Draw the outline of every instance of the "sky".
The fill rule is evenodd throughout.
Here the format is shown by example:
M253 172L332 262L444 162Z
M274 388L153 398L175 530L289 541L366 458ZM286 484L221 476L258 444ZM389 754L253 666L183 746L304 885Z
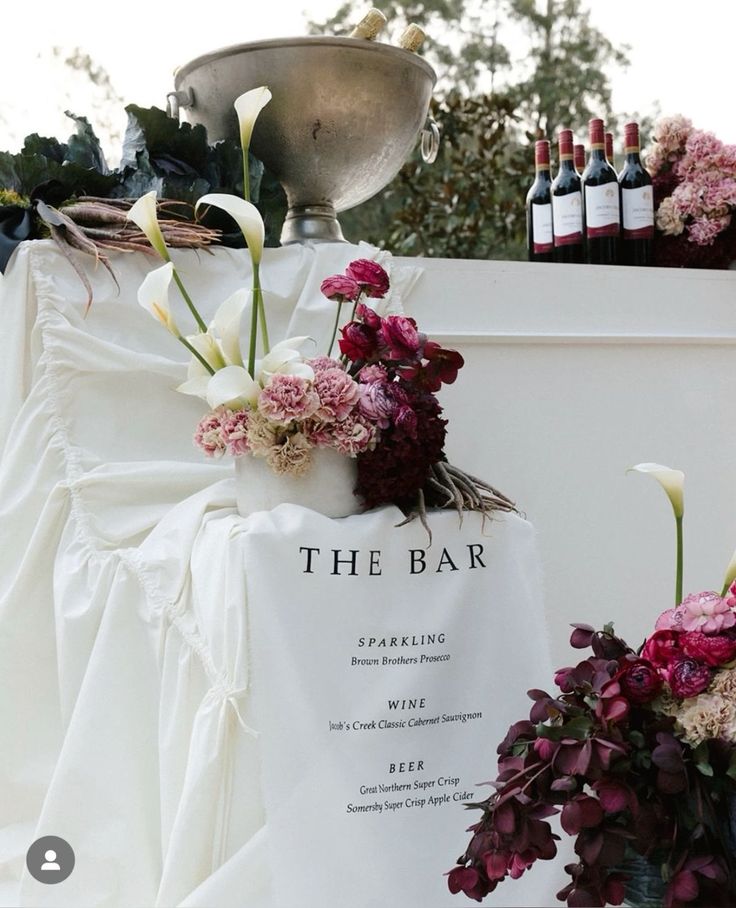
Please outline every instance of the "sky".
M121 133L125 126L124 106L95 104L88 85L54 58L52 48L80 48L104 68L125 103L164 107L166 94L173 88L173 70L197 55L232 44L267 38L305 34L307 18L324 19L338 7L340 0L246 0L212 3L201 20L181 4L106 4L84 0L35 0L14 3L2 16L13 27L5 29L0 64L0 149L17 150L25 133L35 132L66 138L70 131L64 109L88 115L93 122L105 118ZM736 143L736 115L733 102L733 36L736 32L736 4L722 0L699 0L697 6L683 0L648 2L644 0L589 0L592 20L614 44L629 44L631 67L611 74L615 110L649 113L658 105L663 114L684 113L698 127L714 131L722 140ZM108 150L115 164L117 148Z

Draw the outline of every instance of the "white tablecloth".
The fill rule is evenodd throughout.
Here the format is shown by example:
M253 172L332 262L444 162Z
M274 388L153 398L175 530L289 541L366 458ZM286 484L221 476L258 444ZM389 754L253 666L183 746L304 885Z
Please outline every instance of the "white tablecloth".
M2 303L5 355L0 367L4 396L0 410L0 443L6 438L0 473L0 515L5 532L0 554L0 887L0 904L132 908L136 906L267 906L269 895L256 740L248 733L248 701L240 702L245 669L243 614L237 597L224 603L197 592L191 560L204 526L232 505L231 463L204 461L189 439L203 405L172 390L185 376L183 350L135 303L135 290L152 263L141 255L114 259L122 290L119 296L104 272L94 276L95 302L85 319L83 288L50 243L21 246L8 275ZM365 251L345 245L317 249L288 248L267 254L263 272L272 338L301 332L325 340L332 310L318 294L319 281ZM177 257L188 287L206 315L248 278L247 254L219 249L212 257L185 253ZM66 837L78 853L78 866L68 881L55 887L39 886L23 870L27 846L43 833ZM548 667L537 660L539 675L504 684L521 699L509 702L513 718L525 708L523 689L548 683ZM407 270L394 274L395 306L410 289L415 275ZM496 903L509 904L525 890L519 886ZM542 628L541 605L534 632Z

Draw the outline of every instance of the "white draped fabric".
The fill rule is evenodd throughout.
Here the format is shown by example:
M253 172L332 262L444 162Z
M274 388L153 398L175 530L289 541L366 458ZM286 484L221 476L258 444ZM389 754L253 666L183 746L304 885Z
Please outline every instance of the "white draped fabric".
M85 295L76 277L49 242L22 245L5 280L3 294L4 356L0 364L3 398L0 408L0 517L4 531L0 560L0 905L118 908L173 906L272 908L257 740L250 711L242 562L226 545L218 563L203 543L212 524L231 520L234 496L230 463L206 461L189 441L204 405L172 391L185 378L184 350L135 302L135 290L155 262L141 255L114 258L120 293L102 270L94 275L95 302L85 317ZM309 333L324 348L334 310L318 293L320 279L374 249L338 246L268 251L263 269L272 338ZM206 315L249 278L247 253L221 249L213 255L185 253L175 257L188 287ZM74 874L57 887L38 884L24 869L25 852L33 839L50 834L66 838L78 854ZM392 276L395 308L410 291L417 272L398 268ZM532 904L523 886L507 892L495 904ZM522 682L515 703L506 686L511 718L525 711ZM547 683L549 669L537 652L539 672L527 685ZM530 625L542 626L541 607ZM509 715L498 716L501 735ZM187 316L178 300L180 325Z

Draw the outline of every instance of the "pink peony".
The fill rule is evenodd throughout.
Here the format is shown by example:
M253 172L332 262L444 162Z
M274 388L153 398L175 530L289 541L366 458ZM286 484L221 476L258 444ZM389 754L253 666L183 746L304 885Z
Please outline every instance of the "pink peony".
M346 274L359 284L368 297L383 298L389 289L389 279L385 270L377 262L367 259L358 259L349 264L346 269Z
M229 454L233 456L240 456L249 452L247 436L249 413L246 409L233 412L228 411L221 422L221 436Z
M276 423L285 424L295 419L306 419L312 416L318 408L320 403L318 395L307 380L299 376L279 373L274 375L261 393L258 400L258 411L269 420Z
M682 603L682 626L685 631L700 631L706 634L715 634L732 627L736 624L736 616L729 606L727 601L714 592L703 592L687 596Z
M225 452L227 446L222 434L221 423L222 411L215 411L207 414L201 419L195 431L194 439L194 443L202 449L207 456L222 456Z
M682 659L674 664L669 675L669 684L674 696L680 699L690 698L698 695L707 689L711 680L711 670L706 666L692 659Z
M314 388L319 398L319 407L314 413L314 418L326 422L343 421L357 404L360 394L360 386L344 371L340 368L333 368L315 373Z
M349 276L345 275L334 275L323 280L320 289L323 295L329 299L339 303L347 301L354 301L360 294L360 287L356 280Z
M719 666L729 662L736 657L736 639L722 634L710 635L697 631L692 631L682 635L681 640L682 649L687 656L713 667Z

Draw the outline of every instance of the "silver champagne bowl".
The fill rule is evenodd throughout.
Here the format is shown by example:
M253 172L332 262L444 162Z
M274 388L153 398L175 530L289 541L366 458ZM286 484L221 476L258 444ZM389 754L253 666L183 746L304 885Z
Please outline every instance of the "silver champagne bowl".
M417 55L392 45L351 38L321 36L262 41L230 47L198 57L176 70L174 91L169 96L169 111L176 116L181 107L190 123L205 125L210 142L239 135L233 102L244 91L266 84L274 96L258 117L252 140L252 151L282 183L290 206L281 236L282 243L343 241L343 235L335 214L371 198L393 179L413 149L425 123L436 76L433 69ZM426 160L437 142L436 125L430 124L432 130L421 137Z

